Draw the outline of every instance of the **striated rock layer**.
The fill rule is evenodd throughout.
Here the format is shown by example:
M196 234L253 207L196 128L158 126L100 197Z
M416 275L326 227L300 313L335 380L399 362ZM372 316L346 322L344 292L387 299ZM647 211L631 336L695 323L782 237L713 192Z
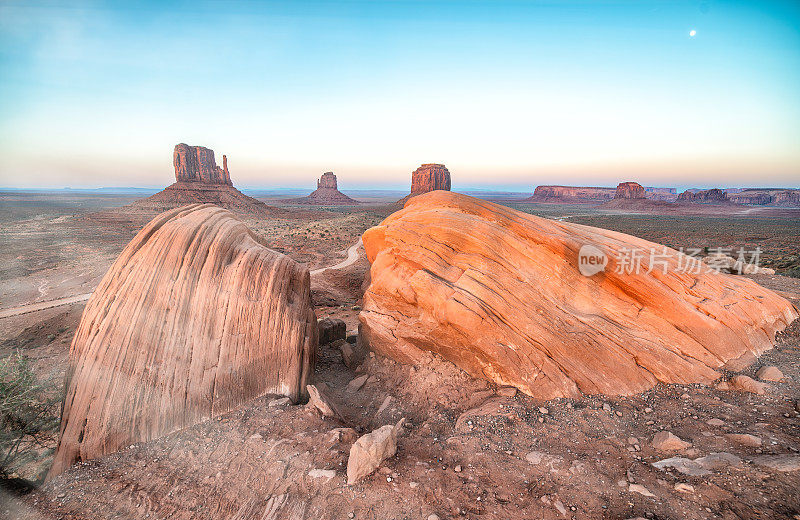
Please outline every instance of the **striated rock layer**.
M360 317L362 338L373 350L403 362L419 363L428 351L435 352L472 375L517 388L539 398L571 397L596 393L628 395L648 389L658 383L709 383L718 377L721 365L746 353L759 354L772 347L775 334L798 316L791 303L750 280L712 272L688 273L678 267L689 258L676 251L623 233L541 218L459 194L438 191L410 199L404 208L364 233L363 242L372 269ZM579 270L579 249L591 244L609 259L604 271L585 277ZM663 256L649 274L647 260L638 272L623 261L635 249L647 256L652 248Z
M126 247L104 277L85 308L69 354L59 443L50 475L58 474L73 463L107 454L132 443L146 441L228 411L247 400L266 393L278 393L297 401L303 394L313 371L317 341L317 323L311 302L309 270L272 249L228 211L211 205L192 205L162 213L145 226Z

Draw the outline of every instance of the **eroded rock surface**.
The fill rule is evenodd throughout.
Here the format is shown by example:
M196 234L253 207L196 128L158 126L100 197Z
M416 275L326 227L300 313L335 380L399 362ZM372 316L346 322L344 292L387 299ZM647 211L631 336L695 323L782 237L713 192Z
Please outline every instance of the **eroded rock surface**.
M677 202L698 203L724 203L729 202L728 197L722 190L716 188L714 189L694 191L688 190L681 193L677 198Z
M271 249L230 212L212 205L195 205L171 210L156 217L128 244L97 287L85 309L70 350L59 443L50 475L57 474L76 461L92 459L139 441L147 441L230 410L251 398L268 393L283 394L296 401L302 396L313 370L317 340L317 323L311 303L309 270L286 256Z
M373 350L406 363L419 363L427 350L438 354L472 375L517 388L530 395L543 398L568 397L597 393L629 395L650 388L660 381L671 383L709 383L718 378L721 365L749 351L757 355L772 347L775 334L798 316L791 303L752 281L706 270L693 274L678 269L688 258L675 251L622 233L536 217L464 195L439 191L410 199L404 208L364 234L363 241L371 266L371 283L364 296L360 339ZM628 250L665 252L664 268L628 270L622 259ZM579 270L579 250L587 244L596 247L609 259L604 271L584 277Z

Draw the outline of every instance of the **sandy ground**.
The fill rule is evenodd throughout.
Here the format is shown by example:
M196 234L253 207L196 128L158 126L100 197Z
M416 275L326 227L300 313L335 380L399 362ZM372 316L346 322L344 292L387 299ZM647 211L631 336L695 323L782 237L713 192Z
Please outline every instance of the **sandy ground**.
M800 471L780 471L758 464L762 455L796 456L800 446L800 362L800 325L796 322L771 351L742 373L752 376L760 365L778 365L787 379L771 385L766 395L725 392L698 385L661 385L646 393L626 398L590 397L541 401L519 394L511 396L487 382L472 379L452 365L432 357L424 366L408 367L380 357L367 357L355 371L344 366L338 348L322 346L315 379L327 383L344 416L341 421L322 417L305 406L270 405L274 398L265 396L236 411L148 443L137 444L118 453L75 466L66 473L24 495L6 492L0 496L0 518L52 518L425 519L433 513L442 518L645 518L673 519L797 518L800 513ZM0 308L69 296L97 280L137 228L130 218L91 218L92 212L69 213L53 225L60 209L43 218L28 215L4 222L1 238L15 248L6 258L17 259L0 285L14 300L3 299ZM322 212L320 218L248 223L284 251L315 268L351 260L352 247L364 229L392 210L387 206ZM85 304L75 303L0 319L0 356L17 350L31 359L37 374L62 380L69 344ZM360 300L369 265L358 247L356 259L341 268L318 272L311 277L317 317L340 317L355 334ZM410 421L396 454L378 472L353 486L347 486L344 470L353 436L402 418ZM721 451L737 456L740 462L694 477L653 467L651 463L677 455L693 459ZM748 240L791 250L786 234L792 223L743 221L732 227ZM642 237L690 226L682 221L665 220L660 224L590 213L590 218L608 218ZM800 279L776 275L752 277L800 305ZM693 445L677 453L656 451L651 442L655 432L668 430ZM748 433L761 438L761 447L741 445L725 434ZM577 214L568 208L531 208L555 219ZM347 383L362 373L370 377L360 390L347 391ZM33 246L18 243L30 232L50 233ZM333 479L309 476L311 469L334 469ZM89 269L82 281L67 282L80 264ZM36 295L36 284L48 280L47 296ZM32 474L50 465L46 455ZM72 258L76 250L86 253L87 258Z

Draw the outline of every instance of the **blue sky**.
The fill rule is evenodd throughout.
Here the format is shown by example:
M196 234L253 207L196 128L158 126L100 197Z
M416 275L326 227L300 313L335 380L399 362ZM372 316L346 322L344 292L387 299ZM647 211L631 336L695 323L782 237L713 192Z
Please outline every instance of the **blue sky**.
M233 182L241 186L310 186L323 171L335 170L341 187L408 187L411 172L419 163L442 162L452 171L454 187L532 188L538 184L612 185L627 179L650 185L689 186L800 185L800 6L797 2L505 1L191 2L0 2L0 186L164 186L173 180L171 149L178 142L203 145L228 155Z

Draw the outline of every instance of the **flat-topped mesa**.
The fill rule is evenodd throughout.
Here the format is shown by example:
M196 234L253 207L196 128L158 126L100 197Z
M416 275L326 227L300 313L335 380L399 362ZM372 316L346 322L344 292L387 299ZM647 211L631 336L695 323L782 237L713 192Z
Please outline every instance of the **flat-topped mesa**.
M60 437L50 476L57 475L75 462L102 456L134 443L148 441L233 410L246 401L268 393L284 394L295 402L306 394L314 369L319 327L312 307L309 269L269 247L228 210L207 203L181 207L159 214L134 237L108 271L88 301L70 347L61 420Z
M638 183L634 182L623 182L617 186L614 197L616 199L645 199L646 195L644 187Z
M531 202L550 202L557 203L561 202L578 203L605 202L614 198L615 188L597 187L582 187L568 186L546 185L536 186L533 196L525 200Z
M699 191L687 190L681 193L677 198L677 202L696 203L722 203L729 202L727 194L720 189L701 190Z
M192 146L181 143L175 146L173 157L176 181L181 182L199 182L207 184L226 185L233 186L230 177L227 167L227 158L223 155L223 169L216 164L213 150L200 146Z
M423 164L412 173L411 195L413 196L432 191L439 190L451 191L451 175L445 165L431 163L429 164Z
M372 350L405 363L423 364L435 353L475 376L503 385L512 385L529 395L544 399L592 394L631 395L651 388L658 383L709 383L718 378L725 362L760 354L772 347L776 334L799 315L789 301L749 279L718 273L709 268L694 270L687 255L651 242L618 232L539 217L457 193L437 191L409 199L406 206L363 234L363 244L372 268L360 315L360 341ZM652 250L658 252L658 268L631 267L630 258L649 255Z

